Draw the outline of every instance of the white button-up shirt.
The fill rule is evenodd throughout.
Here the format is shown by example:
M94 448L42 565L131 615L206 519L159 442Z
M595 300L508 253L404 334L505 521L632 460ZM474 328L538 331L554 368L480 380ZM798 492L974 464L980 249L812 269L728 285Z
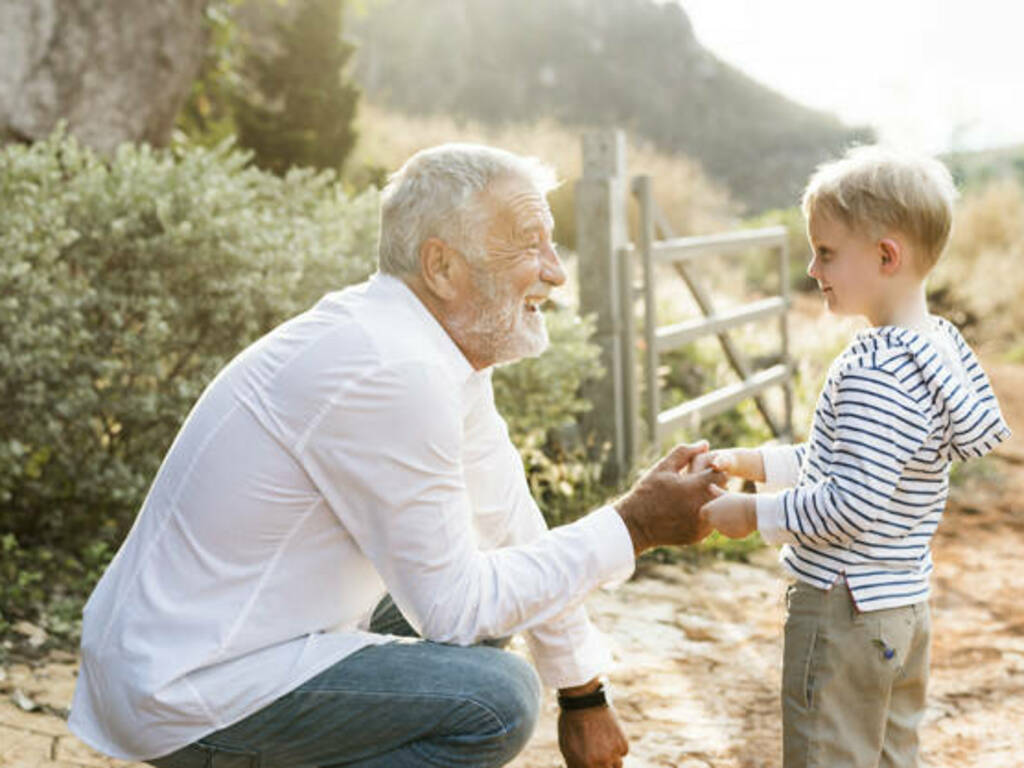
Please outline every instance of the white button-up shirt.
M494 405L490 371L474 371L450 337L402 281L378 274L368 282L325 297L313 309L287 322L245 350L218 375L194 407L169 451L128 537L85 606L80 673L69 725L82 740L117 758L140 760L164 755L250 715L360 648L395 639L367 632L370 613L386 591L425 639L462 645L524 631L541 679L555 688L579 684L602 672L608 656L581 603L590 589L630 576L635 560L629 534L615 509L603 507L572 524L548 531L527 487L521 460Z

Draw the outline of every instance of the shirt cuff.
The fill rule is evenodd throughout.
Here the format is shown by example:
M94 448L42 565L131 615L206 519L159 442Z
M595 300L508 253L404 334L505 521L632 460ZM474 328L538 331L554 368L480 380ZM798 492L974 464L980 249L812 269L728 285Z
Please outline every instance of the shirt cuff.
M618 584L628 580L634 573L636 561L633 543L628 530L621 516L613 506L609 505L599 508L572 524L587 528L598 569L597 583L601 585Z
M573 611L582 619L566 639L572 642L572 646L559 651L544 643L533 633L526 633L527 643L541 682L547 687L558 689L581 685L609 671L612 659L608 638L589 621L584 608L580 607Z
M798 479L800 468L795 447L791 445L772 445L759 448L763 460L765 475L765 482L760 486L769 492L774 492L795 485Z
M776 545L787 543L794 540L792 534L785 528L785 516L780 495L776 494L757 494L756 499L756 509L758 530L762 538L768 543Z

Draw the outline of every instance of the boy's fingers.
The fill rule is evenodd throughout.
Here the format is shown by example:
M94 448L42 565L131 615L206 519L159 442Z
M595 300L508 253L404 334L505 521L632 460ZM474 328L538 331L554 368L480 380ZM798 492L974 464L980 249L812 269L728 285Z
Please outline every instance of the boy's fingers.
M736 463L733 457L732 457L727 454L720 454L715 456L711 461L711 463L715 468L724 472L730 473L734 471L736 467Z

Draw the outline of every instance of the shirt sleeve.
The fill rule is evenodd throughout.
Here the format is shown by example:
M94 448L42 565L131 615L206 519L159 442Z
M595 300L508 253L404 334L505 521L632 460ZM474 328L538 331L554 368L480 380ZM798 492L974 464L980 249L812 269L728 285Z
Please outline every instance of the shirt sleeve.
M763 462L765 475L765 480L760 487L766 492L773 492L794 486L798 479L801 464L806 451L806 444L794 445L766 445L759 448Z
M508 547L534 542L545 535L548 528L527 484L521 457L510 439L506 425L494 406L493 391L489 384L468 417L465 435L466 478L482 548ZM591 623L584 606L571 603L562 613L527 630L525 637L542 681L549 686L558 688L583 684L608 669L610 656L604 637ZM622 564L622 568L612 580L624 580L632 574L635 561L629 533L617 512L608 506L592 514L606 519L605 530L609 545L616 548L614 559Z
M600 510L576 522L542 534L521 545L486 550L479 548L463 466L463 410L459 385L441 368L417 362L376 367L357 380L347 382L296 448L301 462L336 515L383 580L399 609L423 638L466 646L485 638L507 636L558 617L593 588L632 567L632 547L626 560L617 512Z
M923 444L928 434L928 420L916 401L909 397L891 373L875 367L852 367L838 373L835 382L824 394L815 415L812 438L816 445L815 457L821 460L815 473L821 480L784 491L776 495L762 494L757 499L758 528L765 540L774 543L826 544L843 545L872 528L880 512L891 507L892 499L906 464Z

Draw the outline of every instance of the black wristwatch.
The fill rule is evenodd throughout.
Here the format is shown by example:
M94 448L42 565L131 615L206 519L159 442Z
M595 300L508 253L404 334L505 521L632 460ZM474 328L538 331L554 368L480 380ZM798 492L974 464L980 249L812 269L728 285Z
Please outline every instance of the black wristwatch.
M558 694L558 704L561 709L566 711L577 710L606 706L610 705L610 700L605 690L603 683L599 683L598 687L594 691L584 694L569 696L571 695Z

